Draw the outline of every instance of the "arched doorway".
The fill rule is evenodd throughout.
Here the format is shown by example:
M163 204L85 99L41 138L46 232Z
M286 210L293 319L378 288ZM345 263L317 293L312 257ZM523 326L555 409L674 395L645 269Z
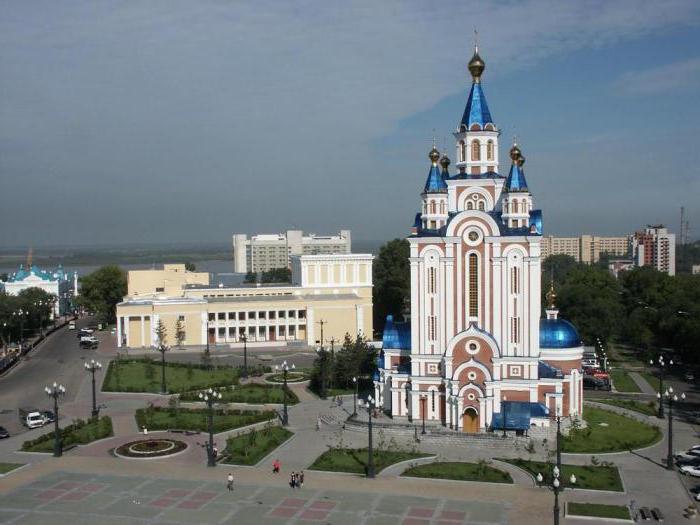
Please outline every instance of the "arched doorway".
M464 433L477 433L479 430L479 419L478 414L476 409L472 407L465 408L462 418L462 425Z

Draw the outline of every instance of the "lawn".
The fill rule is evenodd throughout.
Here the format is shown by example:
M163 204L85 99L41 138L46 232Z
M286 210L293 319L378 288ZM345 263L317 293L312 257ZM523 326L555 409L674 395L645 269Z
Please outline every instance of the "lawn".
M78 420L74 423L61 429L62 444L64 449L70 445L81 444L86 444L101 439L113 436L113 431L111 418L106 415L97 419L92 418L86 421L82 420ZM31 452L53 452L54 442L54 432L50 432L30 441L25 441L22 446L21 450Z
M572 516L583 516L607 518L618 519L630 519L629 509L625 506L617 505L611 505L587 503L583 503L569 502L567 505L567 515Z
M655 416L657 412L657 404L652 401L644 403L636 400L620 399L595 399L595 402L623 408L651 416Z
M6 463L0 462L0 475L3 475L23 466L25 464L13 463Z
M161 389L161 366L159 360L139 359L121 359L111 361L106 374L102 389L106 392L138 392L159 393ZM207 368L197 364L175 363L170 363L166 361L165 370L167 393L176 393L203 389L211 387L222 387L238 383L239 369L232 367L223 367Z
M146 428L150 430L167 430L172 429L208 432L207 409L164 408L158 407L149 407L136 410L136 421L139 428ZM254 411L228 410L214 409L213 428L215 433L233 429L272 419L277 416L274 411L264 411L260 412Z
M293 433L282 427L274 426L260 430L255 430L233 438L229 438L226 443L226 447L223 453L225 457L224 463L232 464L255 465L271 452L291 437Z
M587 428L572 430L569 436L562 437L562 451L572 453L594 453L628 451L645 447L658 442L662 436L658 427L639 422L631 418L605 410L588 406L584 411L584 418L588 425Z
M613 385L617 391L622 392L641 392L639 387L629 375L627 371L622 369L613 369L610 373Z
M222 395L221 402L228 403L236 402L254 404L277 403L282 404L284 397L283 387L276 385L268 385L251 383L249 384L223 388L218 390ZM180 396L180 401L199 401L198 392L186 392ZM298 397L289 389L287 389L287 401L288 405L293 405L299 402Z
M480 463L454 462L435 462L410 468L403 472L401 476L407 476L467 481L475 481L501 483L514 483L509 473L503 471L489 466L486 462Z
M642 371L644 372L638 372L644 379L654 390L654 391L658 393L659 381L658 377L657 377L651 373L646 371Z
M366 469L368 454L368 449L363 449L334 448L327 451L317 458L309 468L311 470L319 470L337 472L344 472L364 474ZM425 454L410 452L387 450L374 450L373 455L376 472L379 472L385 468L393 464L408 460L430 456Z
M571 486L569 480L572 473L576 476L576 483L573 487L581 489L617 491L622 492L623 486L618 469L614 466L583 466L562 464L562 471L560 478L563 486ZM534 477L540 472L544 477L544 483L551 484L551 474L553 466L544 462L533 461L529 461L522 459L499 459L502 461L510 463L526 471Z

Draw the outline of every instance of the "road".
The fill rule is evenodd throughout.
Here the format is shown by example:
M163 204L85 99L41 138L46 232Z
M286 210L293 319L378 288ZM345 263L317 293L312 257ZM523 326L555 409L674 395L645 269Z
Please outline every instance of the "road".
M83 367L83 359L94 356L94 351L80 349L75 331L65 327L58 330L28 354L22 361L0 378L0 425L6 428L12 435L27 431L19 422L17 408L21 406L29 406L41 409L53 409L51 400L45 394L44 387L54 381L66 387L65 401L72 401L86 373ZM77 320L77 328L85 326L92 322L91 318Z

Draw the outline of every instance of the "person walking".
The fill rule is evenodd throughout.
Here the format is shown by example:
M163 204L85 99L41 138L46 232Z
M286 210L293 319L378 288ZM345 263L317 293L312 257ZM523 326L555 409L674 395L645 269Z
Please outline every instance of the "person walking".
M272 464L273 469L273 473L278 474L280 471L280 464L279 459L275 459Z
M299 488L302 488L304 483L304 473L302 470L299 475L298 484L299 484Z
M227 488L229 491L233 491L234 489L234 478L232 473L230 471L227 478Z

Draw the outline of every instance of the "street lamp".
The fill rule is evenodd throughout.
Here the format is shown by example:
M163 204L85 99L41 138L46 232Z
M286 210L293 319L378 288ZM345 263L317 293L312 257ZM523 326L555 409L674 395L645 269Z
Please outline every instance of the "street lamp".
M216 458L214 450L213 425L213 410L214 404L220 401L222 397L221 393L210 388L202 392L199 393L199 399L205 402L208 408L208 425L209 441L206 447L207 449L207 467L216 467Z
M295 370L295 364L288 365L286 359L281 366L275 365L275 370L278 371L281 369L283 374L283 411L282 422L283 426L288 426L288 410L287 389L288 391L287 383L287 379L289 370Z
M450 430L458 430L457 411L457 407L459 402L457 397L449 395L447 399L447 403L450 407Z
M244 348L244 361L243 368L241 376L243 378L248 378L247 357L247 337L244 333L240 338L243 342Z
M659 385L658 392L660 393L664 391L663 387L663 383L666 369L666 363L664 359L663 355L659 355L657 359L657 363L659 370ZM664 418L664 414L663 403L661 399L659 402L657 417L660 418ZM673 367L673 360L669 360L668 365ZM653 358L649 362L651 366L655 365Z
M405 402L407 413L407 417L409 421L412 421L412 412L410 409L410 396L412 388L411 378L408 378L407 382L405 384L405 393L406 397Z
M421 434L425 435L426 434L426 430L425 426L427 407L428 395L426 394L421 394L422 414L422 429Z
M370 395L368 395L366 403L366 408L368 412L368 450L367 473L367 478L375 478L375 469L373 453L372 415L374 409L376 405L376 400ZM360 406L364 405L360 400Z
M327 399L326 388L326 360L327 354L325 349L322 346L316 349L320 359L320 376L321 374L320 383L320 399Z
M94 418L99 415L99 411L96 405L96 390L95 373L102 368L101 363L93 359L88 362L84 364L86 371L90 372L92 377L92 417Z
M12 315L17 317L19 321L20 325L20 331L19 342L21 350L23 351L24 331L24 315L28 314L20 308L20 309L12 314Z
M502 398L502 402L501 402L503 409L503 432L502 437L505 438L507 437L506 428L507 404L506 406L507 396L503 395Z
M673 407L674 403L679 401L679 396L673 392L673 388L669 387L662 396L661 393L657 393L657 397L660 407L663 403L663 399L666 398L668 405L668 439L667 462L666 468L669 470L674 470L673 451L673 428L672 424L673 418ZM686 399L685 393L680 393L680 400L682 401Z
M556 466L561 470L561 447L560 449L561 431L560 427L561 421L561 416L557 415L555 418L557 423L556 438Z
M358 386L357 377L355 376L354 375L352 379L354 384L353 401L353 412L352 416L357 416L357 402Z
M60 457L62 454L62 446L59 425L59 412L58 399L64 395L66 391L65 387L54 382L53 385L45 387L46 394L54 400L54 422L55 426L54 433L54 457Z
M553 520L554 525L559 525L559 517L560 513L559 500L559 493L562 489L560 479L560 467L554 466L552 473L552 480L551 489L554 493ZM544 478L542 474L538 472L536 479L540 486L543 484ZM571 485L576 484L576 478L574 474L572 474L569 479Z

